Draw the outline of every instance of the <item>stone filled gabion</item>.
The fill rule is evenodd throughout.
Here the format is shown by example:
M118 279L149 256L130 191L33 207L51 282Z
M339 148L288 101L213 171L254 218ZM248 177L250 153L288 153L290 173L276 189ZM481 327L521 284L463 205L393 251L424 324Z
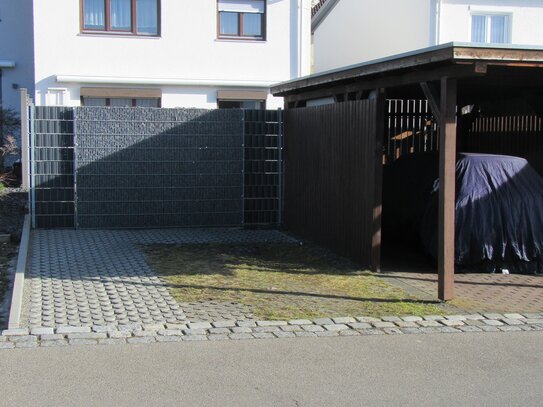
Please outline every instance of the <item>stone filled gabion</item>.
M76 141L75 162L77 177L77 203L79 227L86 228L120 227L207 226L240 225L243 217L243 133L243 111L238 109L224 110L134 108L76 108L74 112Z

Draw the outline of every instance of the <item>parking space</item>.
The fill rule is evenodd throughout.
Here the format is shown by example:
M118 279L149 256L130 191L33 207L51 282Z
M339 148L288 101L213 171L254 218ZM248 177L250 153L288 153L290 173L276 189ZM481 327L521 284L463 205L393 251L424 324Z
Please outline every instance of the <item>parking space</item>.
M165 284L147 265L141 248L146 244L216 243L280 242L292 239L277 231L251 231L235 229L166 229L162 230L119 230L115 231L93 230L33 230L31 238L31 250L25 285L24 304L22 319L24 324L31 327L40 326L48 327L65 325L76 326L145 324L158 323L178 323L232 319L241 320L252 317L248 308L240 304L209 301L189 303L179 303L171 297Z

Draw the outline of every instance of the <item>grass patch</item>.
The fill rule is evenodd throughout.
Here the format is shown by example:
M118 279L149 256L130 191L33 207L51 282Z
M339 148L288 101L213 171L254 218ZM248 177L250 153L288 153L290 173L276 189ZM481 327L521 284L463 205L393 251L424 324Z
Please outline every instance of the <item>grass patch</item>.
M286 319L346 316L419 315L441 313L445 312L438 304L422 302L376 277L372 273L362 270L353 263L313 245L273 244L251 245L222 245L196 244L192 245L160 245L146 246L144 250L149 264L154 270L169 286L172 296L181 303L186 302L212 301L241 303L250 307L255 317L261 319Z

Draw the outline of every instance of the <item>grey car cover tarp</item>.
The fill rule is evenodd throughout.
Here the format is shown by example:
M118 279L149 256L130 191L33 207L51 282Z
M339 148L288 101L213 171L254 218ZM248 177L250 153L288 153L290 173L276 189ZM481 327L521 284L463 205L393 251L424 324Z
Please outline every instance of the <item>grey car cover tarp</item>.
M461 153L458 157L456 167L455 240L455 261L457 268L466 271L498 271L506 269L511 272L522 273L541 273L543 269L543 179L523 158L506 156ZM435 259L437 255L439 160L437 154L414 154L401 157L385 168L383 192L383 233L392 233L404 241L418 239L426 251Z

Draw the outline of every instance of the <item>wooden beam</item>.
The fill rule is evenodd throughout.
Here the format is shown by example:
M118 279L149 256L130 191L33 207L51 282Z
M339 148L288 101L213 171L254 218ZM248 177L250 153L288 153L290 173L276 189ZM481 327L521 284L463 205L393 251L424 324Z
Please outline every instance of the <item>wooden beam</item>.
M526 65L541 63L543 56L543 50L525 49L511 49L484 47L465 47L460 46L456 47L453 47L454 61L465 60L465 61L474 60L482 60L488 63L514 63Z
M444 77L441 81L441 99L440 108L441 112L439 153L440 157L439 186L439 208L438 231L438 297L442 300L451 300L454 296L454 271L455 265L454 261L455 249L455 186L456 176L455 172L456 162L456 115L457 93L457 80Z
M485 74L475 73L475 63L458 65L439 67L430 69L399 73L391 76L366 78L358 81L345 84L309 90L301 90L299 93L284 95L285 99L290 102L295 101L308 100L334 96L351 92L361 92L381 88L390 88L414 85L418 86L422 82L438 81L445 76L452 78L462 78L474 76L482 76Z
M441 117L441 112L439 106L440 106L438 101L439 99L439 95L435 86L431 83L425 82L421 82L420 85L424 94L428 101L432 112L439 124Z
M370 98L376 98L376 105L374 138L375 142L374 157L374 173L373 180L374 184L373 191L374 197L373 218L372 225L373 229L372 238L371 267L372 271L377 272L381 272L381 235L382 213L382 201L383 169L382 159L383 149L383 142L385 134L386 95L384 89L378 89L370 94Z
M272 86L271 91L276 96L284 96L291 94L298 93L305 88L312 88L332 86L341 81L347 81L351 82L368 79L373 76L386 75L394 72L423 69L433 65L438 65L466 63L479 63L477 70L481 68L481 64L532 67L538 67L543 66L543 50L525 49L510 49L485 47L461 46L450 45L446 47L442 46L424 51L413 52L408 54L398 55L376 61L371 61L339 70L334 70L327 73L317 74L304 78L287 82ZM387 87L381 85L377 87Z
M478 73L482 73L486 74L488 70L488 64L483 62L476 62L475 67L475 71Z

